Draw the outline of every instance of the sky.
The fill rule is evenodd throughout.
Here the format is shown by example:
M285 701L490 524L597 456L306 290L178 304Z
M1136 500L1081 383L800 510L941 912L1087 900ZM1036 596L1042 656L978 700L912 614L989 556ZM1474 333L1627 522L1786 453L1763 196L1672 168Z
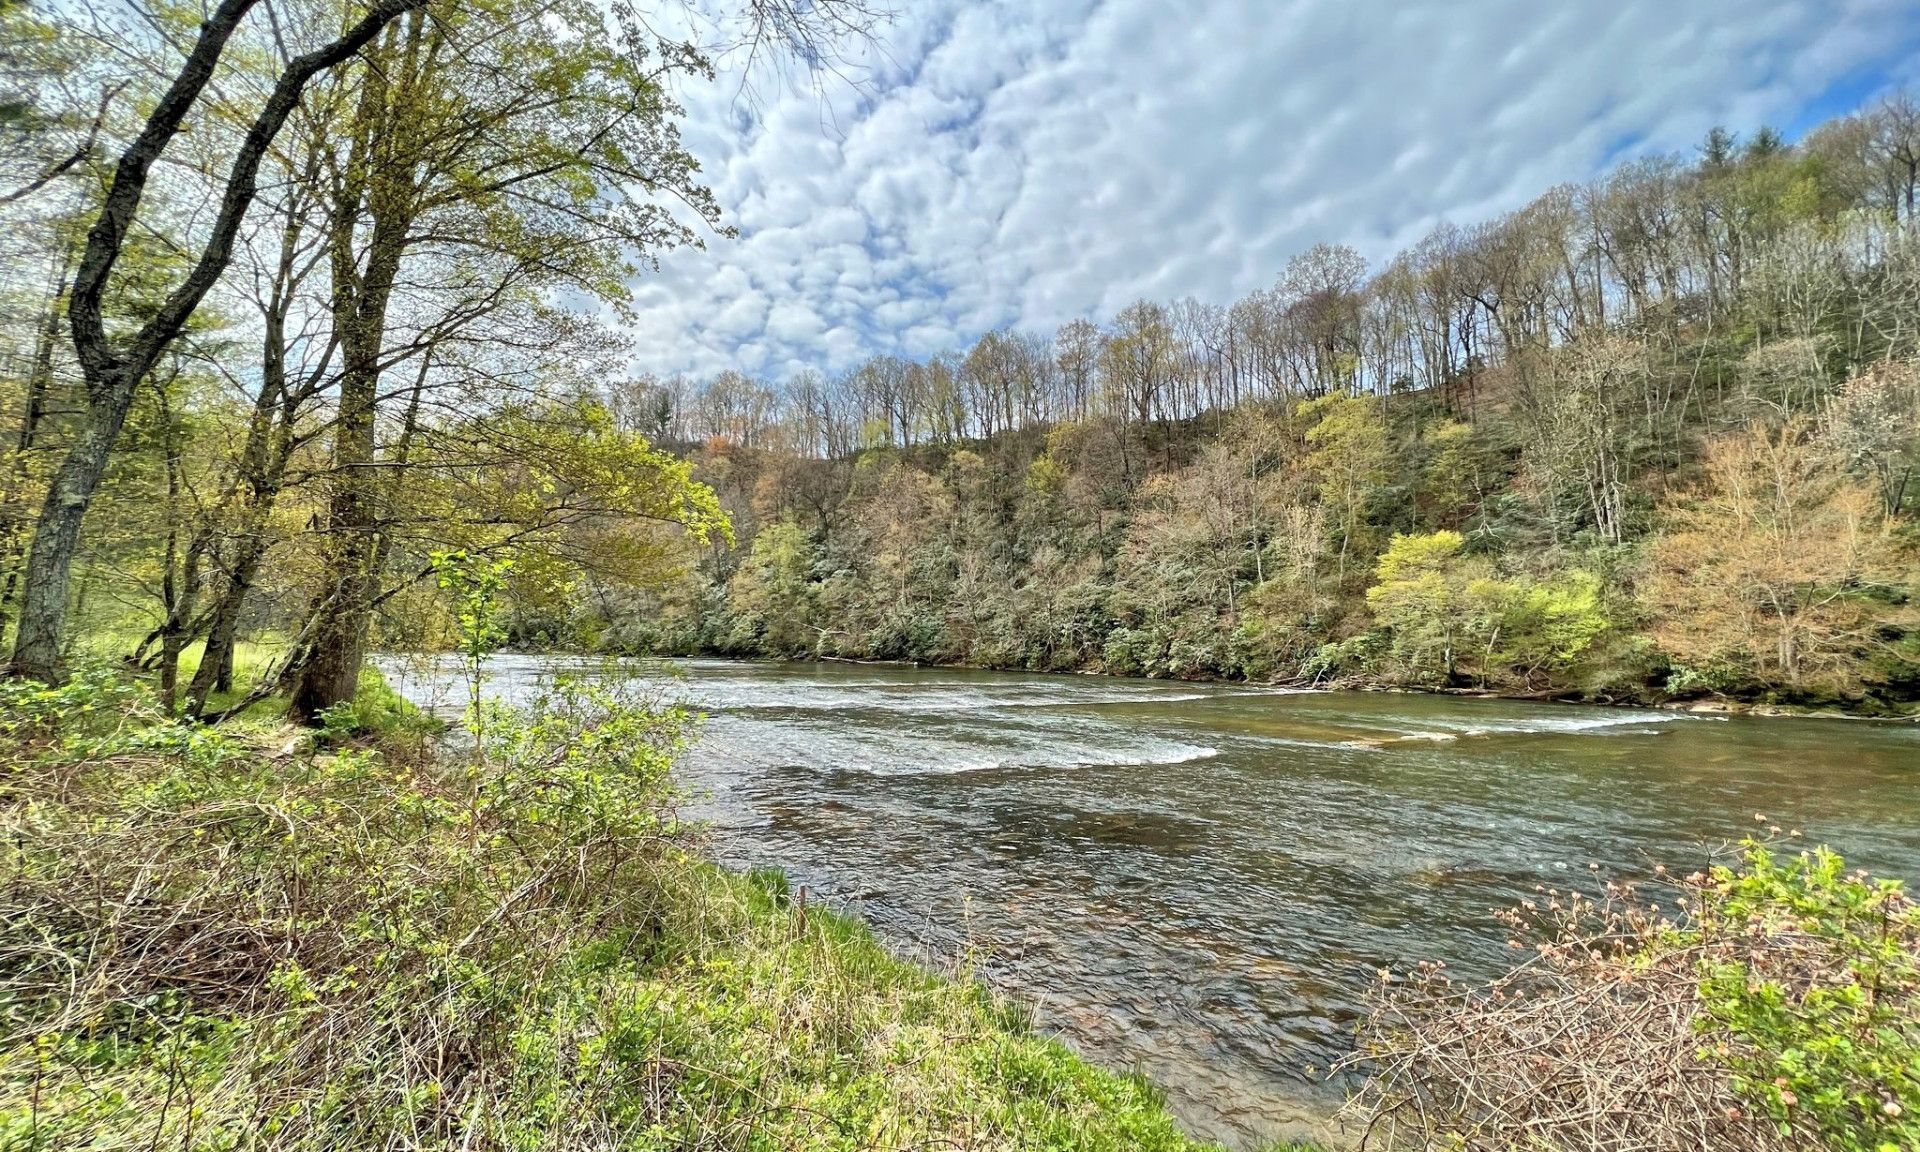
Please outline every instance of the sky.
M1319 242L1346 243L1378 263L1446 221L1470 225L1644 153L1690 151L1716 123L1743 133L1768 124L1794 134L1896 86L1920 84L1920 0L894 0L895 19L821 83L725 70L715 84L682 90L686 137L738 238L709 237L705 250L679 249L636 278L635 371L706 376L728 368L779 381L804 368L840 372L879 352L924 358L1003 325L1046 332L1077 316L1105 320L1136 298L1227 302L1274 282L1291 256Z

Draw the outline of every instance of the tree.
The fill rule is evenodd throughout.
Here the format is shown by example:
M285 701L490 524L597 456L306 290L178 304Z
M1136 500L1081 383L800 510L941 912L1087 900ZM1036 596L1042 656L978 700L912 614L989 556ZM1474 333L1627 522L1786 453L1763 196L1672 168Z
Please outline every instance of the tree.
M1871 118L1873 127L1872 148L1881 165L1889 212L1897 220L1903 216L1909 230L1919 226L1920 216L1916 210L1920 195L1920 102L1907 90L1888 95L1874 111Z
M1913 475L1920 466L1920 364L1913 361L1883 361L1864 367L1849 378L1829 405L1825 431L1828 439L1848 465L1872 478L1879 488L1887 515L1899 515L1913 486Z
M117 163L78 264L68 306L73 342L86 382L86 412L77 436L52 480L36 528L26 570L26 591L18 623L11 669L14 674L44 680L58 679L68 580L81 525L139 385L174 340L228 265L236 236L254 197L260 163L312 79L355 55L400 14L420 7L427 0L377 0L344 34L288 62L239 145L220 197L218 213L189 273L131 337L116 339L106 330L105 308L114 270L132 232L150 172L200 101L229 41L256 0L224 0L208 18L176 76Z
M1302 347L1304 369L1301 374L1307 395L1318 396L1351 389L1357 377L1361 349L1361 290L1366 274L1366 262L1356 251L1346 246L1318 244L1290 260L1281 284L1289 300L1288 315L1294 321Z
M1389 631L1393 658L1413 681L1445 684L1453 679L1462 646L1472 644L1475 631L1483 635L1493 629L1487 621L1473 619L1484 614L1484 608L1470 592L1471 585L1491 571L1485 561L1462 557L1463 539L1459 533L1445 530L1427 535L1395 535L1375 564L1375 583L1365 595L1377 621Z
M1059 370L1064 396L1065 417L1084 420L1090 412L1095 393L1095 382L1099 366L1100 334L1098 325L1087 319L1074 319L1062 326L1054 339L1055 361Z
M1497 679L1535 689L1541 676L1551 680L1578 667L1581 659L1612 626L1605 606L1601 579L1592 573L1577 569L1542 580L1479 580L1468 586L1469 599L1475 604L1477 618L1492 625L1486 628L1480 675L1482 687Z
M700 242L692 222L718 229L718 207L696 177L698 164L680 141L669 84L676 76L710 77L711 63L689 43L660 36L631 8L606 9L583 0L561 3L510 0L498 5L461 7L398 27L377 47L377 65L355 75L350 149L330 188L331 308L342 357L326 526L325 572L288 674L291 715L306 721L355 692L387 551L382 536L389 473L407 465L397 452L382 460L376 439L383 378L399 361L414 360L397 443L405 443L443 350L466 348L476 320L497 321L506 305L542 319L544 332L566 335L544 302L557 293L585 294L618 309L630 299L630 279L663 249ZM776 41L818 63L825 36L864 28L858 0L803 5L749 3L743 12L753 45ZM397 349L395 303L419 308ZM400 285L441 284L441 292L395 293Z
M1371 400L1335 393L1302 405L1302 415L1313 422L1305 436L1312 449L1305 463L1323 503L1328 510L1329 527L1339 534L1338 575L1344 585L1348 560L1363 536L1368 507L1374 489L1385 480L1388 455L1386 432L1376 404Z
M1376 582L1365 595L1378 623L1389 631L1390 651L1401 672L1417 682L1445 684L1470 673L1480 686L1513 683L1537 688L1536 679L1570 670L1610 625L1602 603L1600 581L1591 573L1575 570L1541 581L1498 577L1490 560L1465 554L1462 535L1445 530L1427 535L1396 535L1376 563Z
M1115 319L1113 329L1102 344L1099 359L1101 377L1110 391L1113 409L1122 417L1143 425L1166 413L1165 393L1174 376L1173 336L1168 309L1157 303L1141 300L1124 308Z
M37 14L29 0L0 0L0 142L0 208L30 199L67 175L79 172L95 150L112 105L125 88L125 82L101 84L97 97L87 90L89 80L84 51L58 20Z
M811 580L816 551L804 530L787 520L765 526L754 539L748 559L730 584L729 606L733 614L735 631L728 641L743 650L795 656L816 654L823 634L812 627L814 590Z
M1842 690L1857 679L1877 656L1891 650L1891 635L1914 614L1904 602L1915 571L1876 492L1838 470L1804 417L1794 417L1776 431L1757 425L1709 444L1701 485L1663 506L1666 529L1653 543L1647 597L1654 616L1654 635L1675 660L1720 684L1781 683L1794 690Z
M1630 462L1619 412L1623 396L1649 372L1645 347L1634 342L1615 339L1590 339L1556 351L1524 400L1522 409L1530 435L1524 460L1538 478L1558 535L1566 526L1588 524L1609 544L1625 539Z
M379 456L376 434L386 375L399 363L413 361L405 410L417 412L423 390L435 382L432 365L482 325L551 291L569 290L624 301L630 253L643 257L696 237L663 200L677 198L711 223L718 214L709 194L691 180L696 164L678 143L662 82L670 72L705 69L701 58L675 50L663 57L639 31L616 32L591 5L508 4L465 8L396 26L370 54L370 66L348 79L348 151L329 183L326 222L332 335L341 352L327 504L325 574L288 670L291 714L307 721L355 693L387 550L382 541L383 499L404 459ZM395 295L405 270L424 279L433 266L440 291Z

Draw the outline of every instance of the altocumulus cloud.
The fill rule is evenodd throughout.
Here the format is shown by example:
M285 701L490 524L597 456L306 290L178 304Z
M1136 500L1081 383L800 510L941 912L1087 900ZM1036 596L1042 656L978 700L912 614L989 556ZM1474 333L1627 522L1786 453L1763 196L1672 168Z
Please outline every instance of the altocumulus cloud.
M1104 0L900 0L898 17L852 65L858 87L755 84L756 99L740 99L738 78L681 95L688 108L687 136L740 237L670 254L637 284L636 371L709 373L730 367L779 379L801 368L839 370L880 351L922 357L1004 324L1046 331L1077 315L1103 319L1135 298L1229 300L1272 281L1291 255L1318 241L1344 242L1379 260L1446 220L1465 224L1522 204L1558 181L1586 179L1630 155L1692 148L1712 125L1798 127L1920 73L1920 0Z

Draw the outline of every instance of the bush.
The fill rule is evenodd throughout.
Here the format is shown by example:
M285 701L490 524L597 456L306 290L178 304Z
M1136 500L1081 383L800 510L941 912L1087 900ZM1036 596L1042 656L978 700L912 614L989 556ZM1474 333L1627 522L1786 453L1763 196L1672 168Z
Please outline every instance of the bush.
M1834 1148L1850 1152L1883 1152L1920 1147L1920 918L1897 882L1846 872L1842 858L1824 847L1784 860L1753 844L1741 869L1714 869L1693 930L1702 940L1767 941L1767 947L1723 946L1702 961L1703 1032L1714 1040L1713 1050L1733 1071L1734 1090L1759 1103L1784 1132L1810 1125Z
M1656 885L1658 900L1631 884L1611 884L1600 899L1548 889L1512 915L1516 949L1533 940L1533 958L1484 988L1456 990L1443 966L1424 965L1406 981L1383 973L1356 1062L1375 1075L1352 1106L1385 1147L1479 1150L1700 1149L1765 1152L1903 1152L1920 1147L1920 915L1897 883L1846 872L1841 858L1823 847L1780 858L1766 842L1747 841L1736 863Z
M12 849L0 866L0 973L5 981L6 1044L0 1050L0 1147L237 1145L270 1133L276 1146L348 1148L452 1142L482 1112L493 1116L514 1076L507 1040L525 1014L552 1000L548 977L572 952L615 919L631 934L659 920L654 846L673 832L662 780L675 737L670 720L640 728L588 702L561 720L525 726L509 757L452 763L394 758L376 747L304 752L281 739L156 721L65 753L47 746L9 746L3 832ZM617 733L617 753L597 772L579 750L607 753Z

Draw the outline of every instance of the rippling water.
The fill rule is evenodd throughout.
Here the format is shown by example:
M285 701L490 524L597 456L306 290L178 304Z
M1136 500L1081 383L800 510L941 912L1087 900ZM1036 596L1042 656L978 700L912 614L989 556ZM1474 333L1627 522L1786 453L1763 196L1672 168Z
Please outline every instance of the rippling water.
M1347 1046L1358 995L1379 967L1436 957L1473 976L1505 961L1505 934L1492 914L1542 883L1584 881L1589 867L1640 872L1656 861L1685 870L1753 827L1755 812L1829 842L1873 870L1920 879L1920 728L1834 720L1734 718L1396 694L1292 692L1131 680L839 665L775 665L696 660L648 668L664 692L710 714L683 774L725 864L779 866L815 893L854 905L895 946L944 957L972 947L987 978L1036 1007L1041 1021L1095 1060L1152 1075L1195 1133L1242 1145L1279 1135L1318 1135L1339 1094L1318 1076ZM504 655L493 662L490 691L523 699L562 660ZM448 671L392 666L402 691L427 704L458 696Z

